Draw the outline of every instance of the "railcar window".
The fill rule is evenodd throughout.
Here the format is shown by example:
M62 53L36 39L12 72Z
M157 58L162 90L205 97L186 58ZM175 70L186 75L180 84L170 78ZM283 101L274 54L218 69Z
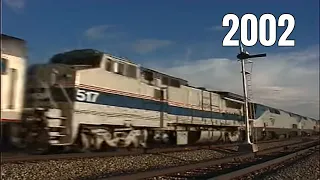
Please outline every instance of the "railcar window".
M105 67L106 71L112 72L113 68L112 70L113 66L113 61L111 59L107 59L106 62Z
M9 109L13 109L15 106L15 93L14 89L16 89L17 83L18 74L17 69L12 68L12 70L10 67L10 79L11 77L10 84L10 96L9 94L10 99L8 107Z
M118 69L117 67L117 72L115 73L119 74L124 75L124 66L125 68L124 64L120 63L116 63L119 65L117 65Z
M1 58L1 73L2 75L6 74L7 70L7 64L8 60L4 58Z
M153 81L154 77L153 73L149 71L145 71L143 72L144 76L144 79L148 81Z
M180 82L179 81L175 79L171 79L170 81L170 85L174 87L180 88Z
M135 78L137 77L137 70L136 66L130 65L128 63L127 67L127 71L126 74L128 77Z
M162 84L165 85L169 85L169 78L167 77L162 77Z

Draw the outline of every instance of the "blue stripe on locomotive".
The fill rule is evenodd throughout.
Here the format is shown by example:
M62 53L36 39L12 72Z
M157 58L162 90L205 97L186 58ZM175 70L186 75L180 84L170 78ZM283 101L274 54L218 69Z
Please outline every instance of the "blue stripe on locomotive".
M205 118L221 119L230 120L235 120L240 121L242 120L242 116L233 114L229 114L213 112L204 111L196 109L181 107L170 105L166 102L161 102L152 100L133 97L103 92L90 90L90 91L97 92L100 94L97 99L96 102L87 102L89 103L121 107L137 109L149 110L153 111L166 112L171 115L186 116Z

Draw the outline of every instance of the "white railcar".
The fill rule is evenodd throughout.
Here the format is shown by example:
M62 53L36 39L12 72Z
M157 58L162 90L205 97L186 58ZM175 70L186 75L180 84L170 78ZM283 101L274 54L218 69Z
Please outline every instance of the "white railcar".
M23 107L24 96L25 72L27 60L26 43L24 40L7 35L1 34L1 131L2 129L1 143L3 146L10 145L18 145L19 141L18 135Z
M256 114L255 112L254 127L254 132L253 136L259 140L264 139L289 137L293 137L298 135L306 136L304 135L309 135L317 133L317 121L309 118L278 109L277 109L259 104L255 104L255 108Z

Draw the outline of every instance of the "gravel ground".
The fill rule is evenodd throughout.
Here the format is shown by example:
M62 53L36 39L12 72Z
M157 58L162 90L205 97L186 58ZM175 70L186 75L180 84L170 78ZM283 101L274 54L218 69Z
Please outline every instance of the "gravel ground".
M91 179L102 178L112 174L136 171L142 171L155 168L159 168L182 165L197 161L208 160L216 158L221 158L226 156L226 154L216 151L203 149L204 150L198 150L187 152L164 153L157 155L145 155L121 157L90 158L74 160L54 160L39 162L13 163L9 163L1 165L1 179L8 180L19 179L26 179L30 180L37 179L56 180L73 179ZM262 145L261 149L277 146L288 143L289 142L276 142ZM232 150L235 148L230 147Z
M279 146L281 146L294 143L301 142L301 140L292 140L292 141L276 142L262 144L258 145L259 149L261 150L265 149L272 148Z
M300 160L296 163L292 164L293 165L283 167L279 169L279 168L273 173L266 176L261 179L266 180L285 180L289 179L300 180L320 180L320 152L317 152L309 156L304 159Z
M8 163L1 166L2 179L6 180L23 179L29 180L42 179L50 180L79 179L93 179L105 177L108 175L117 173L137 171L142 171L153 168L159 168L187 164L194 161L198 161L224 157L225 154L210 150L195 150L197 151L167 153L156 155L145 155L120 157L93 158L73 160L54 160L39 162L30 162L18 164L19 163Z

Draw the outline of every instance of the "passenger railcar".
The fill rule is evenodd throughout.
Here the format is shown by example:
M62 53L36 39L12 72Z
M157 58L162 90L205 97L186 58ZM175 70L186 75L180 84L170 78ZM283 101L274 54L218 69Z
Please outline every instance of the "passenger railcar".
M190 86L186 80L178 78L147 68L142 67L126 59L117 57L94 50L88 49L76 50L54 55L49 63L34 65L28 69L28 82L26 98L25 124L28 132L26 140L30 144L37 147L60 146L75 146L80 149L106 149L110 147L146 147L157 144L185 145L194 143L233 142L240 141L244 138L243 103L243 97L229 92L210 91L204 88ZM280 111L273 108L250 102L249 111L252 126L257 127L253 134L252 138L260 139L268 137L270 133L278 137L283 134L293 135L306 131L314 132L312 122L301 120L309 125L303 125L284 111Z
M266 139L290 137L298 136L312 135L320 132L318 127L317 129L317 120L295 114L282 110L255 103L254 105L256 113L255 114L254 123L253 128L254 126L254 131L253 135L257 140Z
M1 147L5 146L19 143L19 137L18 133L20 128L21 116L23 109L24 95L25 73L27 57L26 43L24 40L14 37L2 34L1 35L1 129L2 133L1 140Z

